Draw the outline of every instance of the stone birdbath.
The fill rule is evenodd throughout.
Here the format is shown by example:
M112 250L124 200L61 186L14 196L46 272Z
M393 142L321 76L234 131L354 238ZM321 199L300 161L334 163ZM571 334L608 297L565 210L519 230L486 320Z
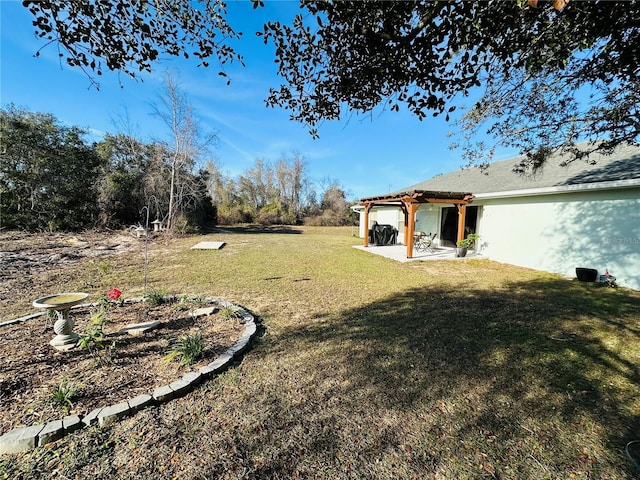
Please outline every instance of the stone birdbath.
M54 331L57 335L50 341L50 345L59 350L69 350L76 346L79 336L77 333L73 332L74 323L72 319L69 315L69 312L72 307L81 303L90 295L86 293L63 293L41 297L33 302L33 307L56 311L57 319L54 324Z

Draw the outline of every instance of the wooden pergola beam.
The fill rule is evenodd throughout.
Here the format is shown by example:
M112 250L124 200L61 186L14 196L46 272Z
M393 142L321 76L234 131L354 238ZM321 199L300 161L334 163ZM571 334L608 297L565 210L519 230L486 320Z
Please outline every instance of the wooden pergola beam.
M431 191L413 190L415 191L404 192L375 197L369 197L361 199L361 206L367 203L384 204L400 203L403 199L408 200L410 199L419 203L471 203L473 196L471 193L457 192L443 192Z

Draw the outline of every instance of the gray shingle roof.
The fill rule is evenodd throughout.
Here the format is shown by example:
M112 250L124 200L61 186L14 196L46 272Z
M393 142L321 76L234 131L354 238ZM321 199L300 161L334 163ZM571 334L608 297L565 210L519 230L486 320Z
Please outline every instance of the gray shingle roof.
M613 154L607 156L592 154L589 160L596 161L596 165L590 165L583 161L574 161L565 166L561 166L566 157L557 154L548 159L544 166L534 174L521 175L513 172L513 168L523 157L517 157L492 163L483 171L478 167L472 167L437 176L431 179L389 194L419 190L454 192L470 192L474 194L482 194L540 188L625 180L640 179L640 147L627 145L618 148Z

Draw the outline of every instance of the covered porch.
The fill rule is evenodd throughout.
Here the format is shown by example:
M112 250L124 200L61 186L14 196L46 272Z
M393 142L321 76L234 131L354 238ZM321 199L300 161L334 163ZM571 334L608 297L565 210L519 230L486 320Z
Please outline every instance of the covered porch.
M369 237L367 233L369 226L369 214L374 207L385 207L394 206L400 208L404 217L404 226L403 237L405 241L405 258L410 259L414 258L414 241L416 214L421 206L425 204L440 204L453 205L457 208L458 217L457 240L463 239L467 207L473 200L473 194L462 192L442 192L418 190L393 193L384 196L372 197L361 199L359 206L363 207L365 231L364 240L364 248L376 248L369 246Z

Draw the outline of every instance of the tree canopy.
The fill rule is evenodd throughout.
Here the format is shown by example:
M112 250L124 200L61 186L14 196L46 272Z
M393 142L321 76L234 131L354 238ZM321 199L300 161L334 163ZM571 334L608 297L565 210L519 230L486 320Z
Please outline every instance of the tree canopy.
M517 146L537 163L550 146L560 146L582 156L575 146L577 140L606 140L592 147L607 153L620 143L636 140L640 132L638 67L639 51L629 46L640 44L640 5L636 2L436 2L420 0L411 2L313 1L303 3L310 15L299 14L291 27L275 22L266 23L263 33L265 42L273 41L277 48L280 74L285 83L270 92L267 104L287 108L293 119L309 125L314 135L321 120L339 118L349 112L367 113L380 106L398 110L403 104L421 120L428 115L449 115L456 107L454 99L474 93L476 87L485 86L484 94L462 118L468 152L477 154L480 145L472 144L473 133L483 125L501 142ZM586 105L578 102L577 93L586 95Z
M42 229L49 228L75 229L94 221L97 215L94 199L96 192L95 179L102 165L101 159L83 139L85 132L77 127L64 127L53 115L28 112L11 105L6 109L0 109L0 144L4 146L0 156L0 223L11 228Z
M640 11L639 2L544 0L470 2L464 1L301 1L301 12L290 25L269 21L258 34L275 45L282 85L271 90L266 105L288 109L292 119L308 125L312 134L317 136L319 123L355 113L366 114L379 107L397 110L405 106L421 120L429 115L449 117L461 96L481 96L460 118L464 130L463 145L468 153L477 155L482 146L473 142L474 133L484 127L500 142L519 147L536 164L552 146L572 151L577 159L587 153L575 149L577 140L596 140L591 149L609 152L619 143L636 141L640 131L639 78ZM39 36L62 46L69 64L100 75L104 68L123 71L135 77L137 70L148 70L161 53L186 57L195 56L204 67L212 56L219 60L222 76L225 62L243 59L227 43L240 35L227 23L225 1L174 2L155 0L124 3L113 0L50 0L22 2L35 16L34 25ZM492 145L486 145L487 154L491 156ZM263 1L251 0L257 8Z
M202 0L195 2L178 2L170 0L139 0L128 2L113 0L23 0L23 4L35 17L33 24L37 35L48 41L42 48L52 43L60 46L60 55L68 65L81 68L98 87L94 75L101 75L105 69L122 71L135 78L138 72L151 71L151 64L162 54L187 58L194 56L202 66L208 66L212 56L219 62L220 74L226 76L223 66L230 61L242 61L242 57L227 44L230 39L239 38L241 34L234 31L226 20L226 3L221 0Z

